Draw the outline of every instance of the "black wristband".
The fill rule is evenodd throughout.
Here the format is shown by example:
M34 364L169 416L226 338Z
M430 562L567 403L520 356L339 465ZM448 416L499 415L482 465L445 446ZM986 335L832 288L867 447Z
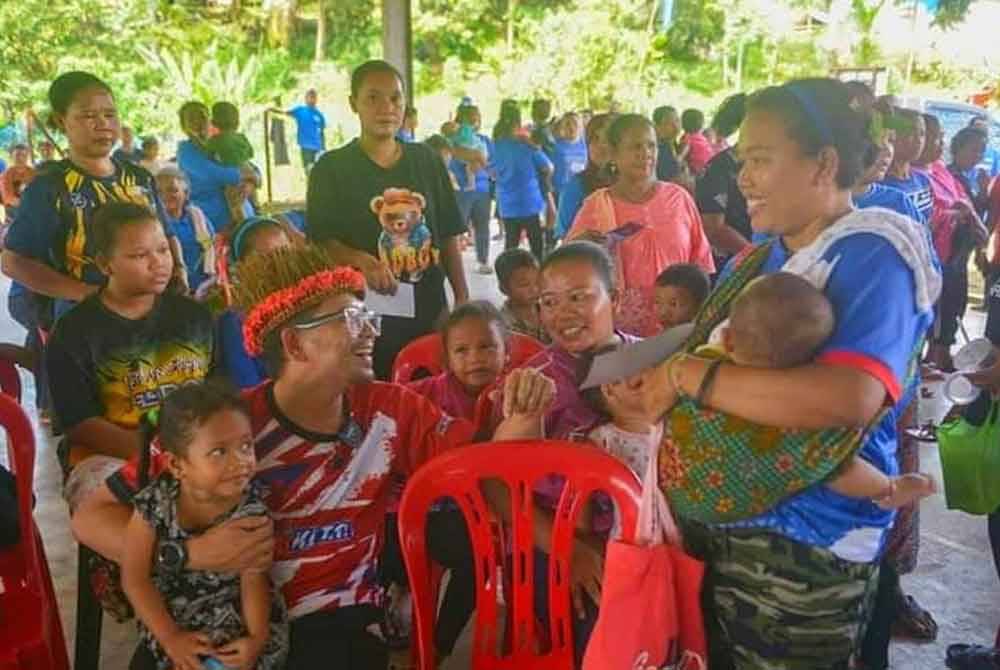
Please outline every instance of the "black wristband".
M711 362L705 374L694 399L699 406L703 406L705 398L723 362L723 359L717 359Z

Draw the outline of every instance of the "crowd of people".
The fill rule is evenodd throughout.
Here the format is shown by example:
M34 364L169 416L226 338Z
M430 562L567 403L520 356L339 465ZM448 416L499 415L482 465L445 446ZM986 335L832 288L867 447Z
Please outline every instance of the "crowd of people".
M701 110L659 107L650 114L566 110L555 118L549 100L534 100L525 124L519 101L504 100L489 134L476 103L464 98L440 131L418 142L418 119L399 73L385 61L368 61L351 74L350 105L360 121L360 136L328 152L315 90L292 111L309 185L304 209L263 215L255 197L260 175L234 104L187 101L178 112L185 139L167 160L156 141L123 127L111 87L88 72L63 73L50 86L51 124L67 142L62 160L49 142L36 166L26 145L15 145L0 184L7 220L1 268L12 279L9 312L29 332L24 347L34 354L39 413L61 439L58 451L75 537L98 553L92 585L108 613L138 620L141 640L129 667L196 670L209 656L228 668L388 668L389 648L406 642L406 582L393 515L407 477L443 450L479 441L555 437L596 445L641 474L658 458L659 486L681 523L684 549L705 562L704 615L711 669L886 669L893 634L933 640L937 622L899 582L917 563L920 499L936 491L934 479L920 473L916 413L921 377L954 370L951 353L967 304L970 257L987 278L988 338L1000 347L1000 249L986 250L1000 207L996 166L982 164L990 141L979 117L949 139L934 116L903 108L860 83L808 78L725 99L708 125ZM475 608L475 568L460 509L443 502L431 511L427 541L432 558L450 570L434 641L440 660L449 656ZM578 530L572 564L575 657L580 664L599 609L605 545L616 524L599 500ZM690 323L695 325L684 346L637 372L589 386L583 381L600 356ZM403 384L390 383L396 357L411 341L439 333L443 372ZM462 251L474 243L475 272L494 277L504 304L471 298ZM555 478L535 485L536 524L549 525L563 485ZM1000 651L966 645L950 654L950 668L977 668ZM543 605L550 544L539 531L534 559L538 599ZM513 337L533 340L538 352L512 366ZM990 536L1000 574L1000 511L990 519ZM490 263L494 215L506 249ZM985 388L1000 388L1000 369L976 377Z

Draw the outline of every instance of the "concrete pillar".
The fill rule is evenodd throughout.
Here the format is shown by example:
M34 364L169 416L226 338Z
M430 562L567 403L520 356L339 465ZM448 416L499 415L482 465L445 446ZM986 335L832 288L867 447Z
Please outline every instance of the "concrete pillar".
M408 102L412 105L413 97L412 29L411 14L411 0L382 0L383 50L383 58L393 65L402 73Z

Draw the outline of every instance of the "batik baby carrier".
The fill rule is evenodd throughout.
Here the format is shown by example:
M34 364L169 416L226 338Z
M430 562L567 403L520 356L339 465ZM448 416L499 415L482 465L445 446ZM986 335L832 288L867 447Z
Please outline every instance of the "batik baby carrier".
M799 430L768 427L700 406L691 397L682 397L668 416L666 436L659 451L660 485L678 518L710 524L733 522L759 515L785 499L833 476L844 461L858 452L868 431L879 425L891 407L884 408L865 428L838 428ZM755 247L736 262L733 272L718 285L696 317L694 329L682 349L690 354L707 343L714 330L727 319L731 304L749 282L759 275L777 239ZM911 234L897 225L883 226L856 212L853 220L861 219L860 226L846 223L843 229L831 232L825 246L816 247L827 250L834 240L852 232L875 232L889 240L913 267L927 262L929 280L918 284L917 305L934 303L941 287L936 259L928 256ZM917 378L922 337L913 352L903 388L910 388ZM806 262L822 269L818 250ZM809 278L810 269L800 273ZM825 276L815 283L824 284Z

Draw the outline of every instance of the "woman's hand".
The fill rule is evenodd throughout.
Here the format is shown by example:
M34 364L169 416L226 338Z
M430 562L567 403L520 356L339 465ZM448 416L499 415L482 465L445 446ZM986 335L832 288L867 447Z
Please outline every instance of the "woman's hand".
M532 368L518 368L509 373L504 383L503 398L503 415L505 419L515 416L528 417L541 417L548 411L556 397L556 387L554 381L539 371Z
M979 192L982 194L988 194L990 189L991 177L989 173L986 170L980 169L977 174L977 180L979 188Z
M680 394L677 384L678 366L682 365L685 357L676 354L657 366L642 373L642 400L645 415L655 420L667 413L676 403Z
M266 645L266 638L243 637L217 648L213 653L227 668L235 670L253 670L255 664Z
M989 232L983 223L979 215L973 207L965 201L959 200L956 204L957 213L960 224L969 226L971 232L976 246L982 246L989 240Z
M388 265L381 260L373 256L368 255L360 269L364 275L369 288L379 293L387 295L394 295L398 286L398 281L391 271Z
M1000 392L1000 350L994 347L993 354L994 364L989 368L972 373L966 375L970 382L995 394Z
M202 663L199 656L209 655L213 654L214 650L207 635L196 632L179 630L160 641L165 652L173 664L174 670L202 670Z
M589 597L595 606L600 605L601 587L604 571L604 557L600 550L585 541L576 541L571 560L571 594L573 607L577 615L581 620L586 618L585 596Z

